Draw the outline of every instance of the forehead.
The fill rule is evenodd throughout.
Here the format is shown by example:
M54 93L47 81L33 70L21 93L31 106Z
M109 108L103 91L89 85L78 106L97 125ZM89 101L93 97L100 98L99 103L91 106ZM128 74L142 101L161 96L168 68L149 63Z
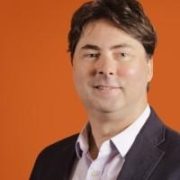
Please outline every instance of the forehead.
M84 26L81 36L77 45L77 49L87 44L92 44L97 46L101 48L109 48L116 45L127 44L128 44L131 46L140 46L142 49L143 47L139 41L132 37L132 36L110 22L106 20L102 19L100 20L98 20L91 22Z

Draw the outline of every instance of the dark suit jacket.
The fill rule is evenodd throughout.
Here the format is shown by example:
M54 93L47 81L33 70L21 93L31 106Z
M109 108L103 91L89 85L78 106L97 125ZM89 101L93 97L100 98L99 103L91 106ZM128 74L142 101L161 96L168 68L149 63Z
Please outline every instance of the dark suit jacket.
M120 180L180 180L180 135L163 125L153 110L152 111L149 118L137 137L133 145L128 153L125 158L125 162L117 179ZM75 148L75 143L77 139L78 135L77 134L56 143L48 147L41 152L37 159L33 170L31 175L30 180L68 180L76 157Z

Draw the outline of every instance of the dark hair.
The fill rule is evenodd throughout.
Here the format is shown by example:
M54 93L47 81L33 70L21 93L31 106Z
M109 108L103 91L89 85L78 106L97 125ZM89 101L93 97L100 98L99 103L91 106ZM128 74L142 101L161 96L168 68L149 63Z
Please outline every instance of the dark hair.
M93 21L100 19L106 19L110 21L115 25L139 41L143 46L148 56L151 57L154 52L157 40L156 33L150 21L144 12L141 4L136 0L95 0L83 4L74 14L72 18L71 24L71 28L68 36L69 44L69 50L72 59L78 42L81 36L84 26Z

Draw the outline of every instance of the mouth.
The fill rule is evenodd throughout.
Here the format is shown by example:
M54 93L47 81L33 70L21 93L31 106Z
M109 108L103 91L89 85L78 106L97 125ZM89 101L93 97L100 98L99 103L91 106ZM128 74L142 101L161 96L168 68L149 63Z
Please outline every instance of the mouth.
M97 85L93 87L95 94L99 96L104 98L106 97L110 98L108 97L116 97L121 91L121 87L112 85Z
M94 86L95 89L102 90L110 90L119 89L121 88L117 86L105 85L98 85Z
M112 99L119 97L117 96L121 95L122 91L123 91L122 87L117 84L95 84L93 87L94 91L94 95L97 97L104 98L102 99L106 98L104 99L114 98Z

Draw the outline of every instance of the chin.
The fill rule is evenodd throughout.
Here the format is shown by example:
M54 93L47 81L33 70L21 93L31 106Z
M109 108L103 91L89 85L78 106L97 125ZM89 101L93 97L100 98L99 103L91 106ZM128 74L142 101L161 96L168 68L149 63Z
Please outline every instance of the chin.
M96 107L96 108L99 112L106 113L112 113L120 111L120 107L118 106L106 105L105 107L104 105L102 106Z

